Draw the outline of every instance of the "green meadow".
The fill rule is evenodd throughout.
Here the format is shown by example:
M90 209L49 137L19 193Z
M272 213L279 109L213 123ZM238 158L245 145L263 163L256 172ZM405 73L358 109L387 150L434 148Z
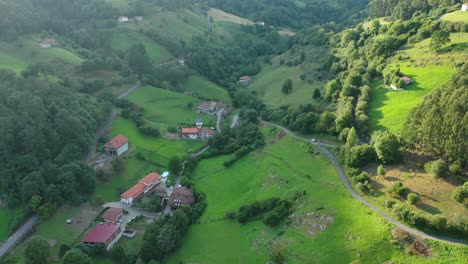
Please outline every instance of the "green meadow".
M191 75L183 85L182 90L192 92L202 98L218 100L229 103L232 101L227 90L201 77L197 75Z
M205 115L200 115L194 111L194 108L203 101L197 98L184 94L149 86L144 86L133 93L127 98L133 103L144 108L143 117L156 126L160 128L161 132L165 132L168 126L176 126L181 123L190 124L194 124L197 118L201 118L207 126L212 126L216 124L213 116Z
M445 83L449 81L455 70L452 65L459 62L468 61L468 55L466 51L468 48L468 33L455 33L450 35L451 43L447 45L441 53L437 54L430 50L429 46L430 40L427 39L416 44L408 46L404 49L398 52L390 61L389 67L399 67L402 74L413 79L414 83L403 87L404 91L394 91L387 88L381 88L382 80L375 80L371 86L371 95L369 118L370 125L373 130L378 130L387 129L397 134L401 132L411 110L421 102L425 96L429 94L433 89L441 88Z
M173 58L169 51L160 45L150 39L144 35L136 31L126 28L122 27L113 31L111 45L112 49L123 52L131 48L133 45L142 44L145 46L148 56L156 63L165 61L169 60Z
M46 62L53 66L68 65L78 65L84 60L73 51L59 46L51 49L44 49L39 46L40 38L38 37L32 36L30 37L24 38L8 43L4 42L0 42L0 68L6 69L10 69L18 73L22 71L31 63L42 62ZM60 39L58 39L58 40L60 44Z
M278 142L250 154L236 162L232 167L225 169L222 164L229 157L218 157L202 161L194 172L193 179L197 190L206 194L208 207L198 223L193 225L188 232L180 250L170 257L168 263L266 263L268 258L269 244L273 242L283 248L287 263L307 263L312 259L318 263L382 263L386 261L393 261L397 263L444 263L457 263L464 254L468 253L466 248L432 243L433 256L426 259L405 254L404 250L396 248L391 242L390 231L393 227L359 202L351 197L344 187L336 172L327 159L321 154L309 153L307 144L285 136ZM305 193L305 197L296 206L294 215L303 218L307 218L307 213L319 214L325 217L331 217L332 221L323 231L309 224L302 224L292 219L290 225L283 224L275 228L266 227L260 220L241 225L235 220L218 220L224 217L227 210L237 211L240 206L255 200L278 196L284 198L291 198L296 192Z
M286 105L299 105L299 104L313 101L312 96L314 89L323 87L323 83L319 82L311 84L306 81L301 79L300 77L303 71L298 67L290 67L284 66L276 67L263 64L262 67L262 71L257 75L253 77L252 84L246 88L251 89L255 91L265 104L273 106ZM293 89L291 93L287 95L283 94L281 90L284 80L291 79L293 83Z
M444 15L444 16L441 17L441 20L445 21L456 22L461 22L468 23L468 12L464 12L460 10L458 11L452 12Z

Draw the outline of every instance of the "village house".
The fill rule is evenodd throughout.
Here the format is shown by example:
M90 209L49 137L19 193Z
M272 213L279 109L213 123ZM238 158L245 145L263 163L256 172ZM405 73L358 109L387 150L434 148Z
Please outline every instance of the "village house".
M120 156L121 155L127 151L129 146L128 143L128 138L122 135L118 135L105 144L104 147L106 154L111 155L116 155Z
M93 246L98 244L102 244L109 250L115 242L119 240L120 236L120 229L119 225L111 224L99 224L91 230L80 242L86 245Z
M136 16L133 18L137 21L142 21L145 19L141 16Z
M182 136L187 139L191 139L194 140L198 139L198 129L196 128L182 128Z
M207 140L214 136L215 132L215 131L209 128L200 128L199 131L198 136L200 140Z
M141 197L144 194L151 192L155 187L156 186L162 182L162 180L161 176L157 173L154 172L149 174L128 190L121 195L121 202L127 204L132 205L134 201Z
M461 9L461 11L465 11L463 12L468 11L468 1L467 3L463 3Z
M172 209L176 209L182 206L188 206L193 205L195 201L193 191L185 187L176 187L172 192L169 198L169 204Z
M250 84L252 79L251 78L250 76L242 76L241 78L240 76L238 83L242 85L248 85Z
M40 41L40 46L43 48L51 48L57 46L57 40L55 39L48 38L50 39L46 39L41 42Z
M184 67L185 65L185 60L183 59L178 59L178 63L180 67Z
M201 103L201 104L197 106L197 111L200 113L214 113L218 108L218 103L214 101L209 101L211 102L207 102Z
M122 23L123 22L128 22L129 20L129 18L125 16L120 16L118 19L118 21Z
M107 209L102 216L103 220L107 223L110 224L118 224L120 220L123 215L123 209L119 208L111 207Z
M412 84L413 82L414 81L410 78L406 76L402 77L401 79L404 83L406 85Z
M255 25L264 26L265 26L265 22L261 21L257 21L256 23L255 21Z

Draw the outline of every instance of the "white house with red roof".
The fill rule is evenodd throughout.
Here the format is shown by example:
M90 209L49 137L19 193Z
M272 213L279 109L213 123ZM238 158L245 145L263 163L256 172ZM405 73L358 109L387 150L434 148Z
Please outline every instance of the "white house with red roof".
M156 186L162 182L162 177L157 173L154 172L149 174L128 190L121 195L121 202L127 204L132 205L134 201L141 197L143 195L149 192L153 191L153 190Z
M102 244L106 246L107 250L111 248L114 243L120 239L120 226L115 224L99 224L84 236L80 243L88 245L93 246L97 244Z
M182 128L182 136L187 139L192 139L194 140L198 139L198 128Z
M104 146L106 153L107 154L112 155L116 155L120 156L121 155L127 151L129 146L128 143L128 138L122 135L118 135L105 144Z
M50 39L46 39L40 42L40 46L43 48L51 48L57 46L57 40L52 38L48 38Z
M250 84L250 83L252 79L250 76L241 76L239 79L238 83L242 85L246 85Z

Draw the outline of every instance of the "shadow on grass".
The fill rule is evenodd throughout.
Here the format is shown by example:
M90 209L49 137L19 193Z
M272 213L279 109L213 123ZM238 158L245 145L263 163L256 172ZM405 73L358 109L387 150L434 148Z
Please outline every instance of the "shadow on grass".
M435 207L424 203L420 203L416 205L418 208L429 213L434 214L441 214L442 212L442 211Z
M378 123L378 121L383 119L383 113L381 109L382 107L386 105L386 103L389 99L388 95L386 94L390 91L389 90L383 89L377 87L372 89L371 90L371 96L372 100L371 101L369 115L370 121L370 125L373 131L374 130L386 130L387 128ZM377 83L381 83L380 81Z

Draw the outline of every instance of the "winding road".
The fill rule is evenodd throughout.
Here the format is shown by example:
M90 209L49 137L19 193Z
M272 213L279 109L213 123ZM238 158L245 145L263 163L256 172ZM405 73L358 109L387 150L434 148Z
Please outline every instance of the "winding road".
M299 140L305 141L314 145L324 153L331 162L337 171L340 177L346 188L351 194L355 198L361 202L362 204L371 209L391 223L400 228L414 235L418 236L422 238L445 242L464 245L468 245L467 241L458 239L440 236L432 235L423 232L410 227L396 220L375 206L365 200L364 198L354 191L345 173L332 153L324 147L336 147L336 145L327 144L318 142L311 142L307 139L303 137L297 135L293 132L286 128L276 124L264 121L264 123L269 124L283 130L286 133L292 137Z

